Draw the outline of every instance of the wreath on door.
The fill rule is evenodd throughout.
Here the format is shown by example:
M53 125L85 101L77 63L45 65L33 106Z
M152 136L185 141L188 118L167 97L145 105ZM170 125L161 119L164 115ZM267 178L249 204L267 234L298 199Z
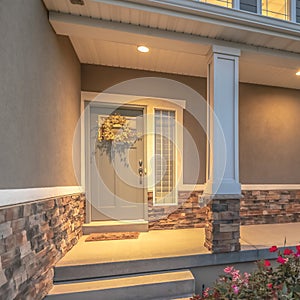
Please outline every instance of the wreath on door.
M105 120L102 124L98 124L98 140L99 142L103 141L119 143L130 143L130 141L134 137L132 131L129 127L128 122L125 117L118 114L114 114L116 115L111 115L105 119Z
M137 138L136 131L130 128L128 120L125 117L118 114L114 114L107 117L101 125L98 119L98 132L97 139L98 141L97 146L100 150L102 154L107 154L111 162L114 160L116 154L118 154L124 164L124 165L128 166L127 157L127 152L130 147L136 142Z

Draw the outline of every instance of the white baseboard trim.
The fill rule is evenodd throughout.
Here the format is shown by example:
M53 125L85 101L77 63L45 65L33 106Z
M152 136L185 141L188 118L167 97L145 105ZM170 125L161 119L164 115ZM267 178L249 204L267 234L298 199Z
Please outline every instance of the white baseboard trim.
M80 186L59 186L57 187L47 187L35 188L13 189L0 189L0 207L3 206L13 205L28 202L61 196L81 193L85 190Z
M253 190L300 190L300 184L242 184L241 187L242 191Z

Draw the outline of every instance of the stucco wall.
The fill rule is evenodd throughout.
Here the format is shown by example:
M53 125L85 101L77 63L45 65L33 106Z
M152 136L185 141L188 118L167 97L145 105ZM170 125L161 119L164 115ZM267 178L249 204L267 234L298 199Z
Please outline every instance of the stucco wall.
M245 184L268 184L300 184L300 178L300 94L300 90L296 90L247 84L240 84L240 111L239 115L240 137L240 181Z
M183 155L185 163L183 167L183 182L187 184L205 183L206 153L206 134L202 127L197 121L197 119L202 119L202 123L206 126L206 79L202 78L147 71L133 70L129 69L90 65L83 64L81 68L82 82L82 91L104 92L103 91L109 92L109 88L126 81L138 78L149 77L164 78L174 80L169 87L170 82L159 84L148 89L149 87L142 86L137 83L129 84L125 89L125 85L113 89L120 93L132 92L128 86L132 86L137 95L146 95L167 98L181 99L186 101L186 108L183 115L183 125L189 134L184 134L183 141ZM190 145L192 141L193 146L185 147L185 145ZM182 84L183 84L190 88L185 88ZM194 149L198 149L198 153L195 152ZM153 81L149 81L150 86ZM198 167L200 159L200 169Z
M240 174L240 181L244 184L270 184L275 183L287 184L300 183L300 130L300 90L296 90L250 84L240 83L239 109L239 124ZM118 83L135 78L154 76L171 79L185 84L195 90L205 99L206 95L206 80L202 78L169 74L100 66L82 65L81 71L82 77L82 89L86 91L94 91L101 92ZM205 164L206 142L205 133L201 127L194 119L194 117L205 118L206 110L196 98L187 98L187 109L184 113L184 125L193 137L200 155L200 171L198 183L205 183ZM193 183L194 173L195 157L188 147L184 147L184 183ZM168 94L186 99L176 91L170 90ZM188 144L188 138L184 135L184 145ZM154 91L159 95L162 92L158 89ZM165 94L161 96L167 97L169 95Z
M72 144L74 129L80 113L80 64L67 37L57 37L49 24L47 13L41 1L35 0L18 1L2 0L0 11L0 37L1 41L0 62L0 139L1 143L0 160L0 188L27 188L32 187L55 186L77 185L74 174L72 160ZM79 151L77 151L75 159L79 159ZM78 140L75 147L79 147Z

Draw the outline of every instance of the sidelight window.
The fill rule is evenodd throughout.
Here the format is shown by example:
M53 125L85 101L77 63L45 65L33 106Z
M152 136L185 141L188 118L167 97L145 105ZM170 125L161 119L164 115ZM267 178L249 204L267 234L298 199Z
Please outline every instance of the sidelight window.
M155 122L154 126L155 130L155 178L154 199L154 203L158 205L172 204L176 204L177 200L176 193L176 151L175 142L176 132L175 111L155 109Z

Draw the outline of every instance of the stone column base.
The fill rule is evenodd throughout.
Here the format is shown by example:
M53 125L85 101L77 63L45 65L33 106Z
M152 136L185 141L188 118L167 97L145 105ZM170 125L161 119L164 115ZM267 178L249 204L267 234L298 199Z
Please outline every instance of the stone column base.
M208 203L207 204L208 211L205 228L205 241L204 246L214 253L219 253L239 251L240 249L240 201L241 195L215 195L213 196L205 196L201 199Z

